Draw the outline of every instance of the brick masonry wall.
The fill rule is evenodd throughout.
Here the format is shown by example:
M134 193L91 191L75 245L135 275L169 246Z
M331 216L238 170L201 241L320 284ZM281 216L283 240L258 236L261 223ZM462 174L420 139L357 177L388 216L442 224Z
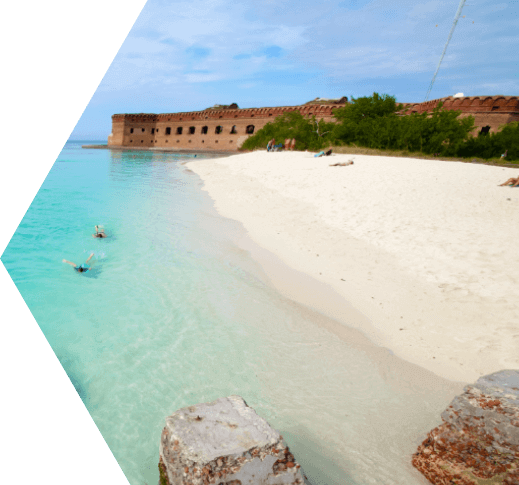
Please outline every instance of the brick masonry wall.
M118 114L112 116L112 132L108 139L108 146L118 146L142 148L167 148L176 150L237 151L247 138L283 113L297 110L305 116L310 117L315 115L317 119L323 119L330 122L333 118L333 110L344 105L305 105L305 106L266 108L211 110L195 112L163 114ZM221 127L220 133L217 132L217 127Z
M304 116L333 121L333 110L346 105L324 105L312 104L308 105L267 108L233 109L211 109L194 112L155 114L117 114L112 116L112 132L108 138L108 145L115 147L162 148L180 150L237 151L247 138L283 113L297 110ZM404 103L405 113L416 113L431 112L442 101L444 109L453 109L462 111L460 117L475 116L475 128L473 134L477 134L484 126L490 126L490 132L499 131L504 124L519 120L519 98L514 96L477 96L457 98L448 97L417 104ZM221 126L221 132L217 133L217 126Z

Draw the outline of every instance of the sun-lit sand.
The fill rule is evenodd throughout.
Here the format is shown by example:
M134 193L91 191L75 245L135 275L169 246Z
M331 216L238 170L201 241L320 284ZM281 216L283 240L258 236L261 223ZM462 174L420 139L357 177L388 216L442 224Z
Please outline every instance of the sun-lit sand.
M275 265L265 266L274 283L282 292L364 332L375 343L388 348L398 356L452 380L473 381L482 375L502 369L519 369L519 259L517 255L519 236L519 188L497 187L501 183L519 173L516 169L466 163L355 155L315 158L312 153L291 152L269 153L261 151L224 158L191 162L186 165L203 179L205 189L214 200L216 208L222 215L240 221L254 242L275 255L287 265L322 283L315 286L300 284L275 272ZM331 163L346 162L353 159L354 165L330 167Z

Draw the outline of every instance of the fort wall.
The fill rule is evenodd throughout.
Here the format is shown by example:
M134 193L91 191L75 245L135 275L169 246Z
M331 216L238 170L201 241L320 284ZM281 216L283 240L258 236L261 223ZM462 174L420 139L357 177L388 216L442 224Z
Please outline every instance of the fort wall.
M246 139L277 117L287 112L298 111L304 116L309 118L315 116L318 120L322 119L328 122L334 120L333 111L346 104L318 104L314 103L297 106L239 109L230 108L208 109L202 111L158 114L116 114L112 116L112 132L108 138L108 146L113 147L138 148L156 148L176 150L223 151L237 151ZM474 116L475 122L474 135L483 130L496 133L505 124L519 120L519 98L515 96L477 96L475 97L447 97L420 103L405 103L402 114L430 112L442 102L445 109L461 110L461 117Z
M108 139L108 145L114 147L159 148L165 148L177 150L236 151L248 137L282 114L293 111L298 111L304 116L309 118L313 116L318 120L333 121L333 110L346 105L312 105L265 108L235 109L211 109L202 111L164 114L117 114L112 116L112 132Z

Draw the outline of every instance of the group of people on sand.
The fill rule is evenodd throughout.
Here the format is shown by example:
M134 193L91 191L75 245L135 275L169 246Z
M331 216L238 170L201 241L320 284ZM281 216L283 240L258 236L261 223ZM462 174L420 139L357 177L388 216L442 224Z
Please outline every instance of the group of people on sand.
M94 253L91 253L85 262L79 265L63 258L62 262L73 266L76 271L80 273L85 273L92 269L93 264L88 264L94 255ZM98 238L104 238L108 237L104 230L102 226L95 225L95 233L91 237Z

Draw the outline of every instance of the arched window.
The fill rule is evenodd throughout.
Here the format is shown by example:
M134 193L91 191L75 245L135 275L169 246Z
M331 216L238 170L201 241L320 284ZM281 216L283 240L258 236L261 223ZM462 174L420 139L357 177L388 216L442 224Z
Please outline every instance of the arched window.
M134 133L134 129L132 127L130 130L130 133Z
M248 125L246 129L246 133L249 134L253 134L254 132L254 127L255 129L254 125Z
M237 132L236 126L235 124L232 128L230 133L232 134L236 134Z
M183 128L181 127L177 127L176 134L181 135L182 133Z
M215 133L218 134L219 134L223 131L223 127L220 125L218 125L215 129Z
M481 128L480 135L486 135L488 134L490 130L490 126L486 126Z
M142 128L142 132L145 132L145 128Z
M166 135L170 135L171 133L171 127L166 127L166 131L165 133Z
M208 126L203 126L201 130L202 135L203 134L207 134L208 132Z
M195 127L193 126L192 125L189 129L189 134L195 134Z

